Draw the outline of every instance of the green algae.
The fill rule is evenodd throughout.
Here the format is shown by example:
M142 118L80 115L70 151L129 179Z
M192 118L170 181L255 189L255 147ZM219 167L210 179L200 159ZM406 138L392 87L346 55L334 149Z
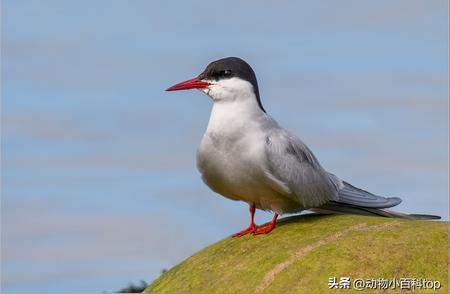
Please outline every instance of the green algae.
M347 215L304 215L283 219L271 234L256 236L250 235L239 238L227 238L209 246L185 260L156 279L143 293L256 293L295 293L362 292L351 289L329 289L328 282L329 277L350 277L350 279L392 279L411 278L437 280L442 284L438 291L419 291L423 293L448 293L448 222L416 221ZM289 260L287 268L275 273L272 282L262 286L270 271ZM406 292L396 288L388 293L401 293ZM378 289L363 292L379 293L387 293Z

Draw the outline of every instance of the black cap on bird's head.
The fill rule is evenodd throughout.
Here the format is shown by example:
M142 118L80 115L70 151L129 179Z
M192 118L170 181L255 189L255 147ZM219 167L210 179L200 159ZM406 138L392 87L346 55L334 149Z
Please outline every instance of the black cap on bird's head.
M200 79L213 80L228 79L233 77L237 77L242 79L251 83L254 89L257 96L259 97L259 93L257 81L256 76L253 70L248 63L241 59L236 57L227 57L210 63L202 73L197 77Z
M211 62L202 73L195 78L179 83L167 89L166 91L184 90L191 89L206 89L215 82L227 79L238 78L248 82L253 86L253 90L260 108L265 112L260 100L259 91L256 76L253 70L247 62L237 57L228 57Z

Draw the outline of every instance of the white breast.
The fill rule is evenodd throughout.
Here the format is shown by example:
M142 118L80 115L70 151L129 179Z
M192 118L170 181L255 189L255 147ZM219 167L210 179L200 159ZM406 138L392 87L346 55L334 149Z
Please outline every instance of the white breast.
M264 129L271 120L256 104L256 100L247 100L222 103L218 102L214 103L208 127L199 147L197 155L197 165L204 181L212 190L230 199L241 200L254 204L259 208L280 211L285 204L276 203L279 201L284 201L285 197L281 197L279 193L271 184L265 172L265 134Z
M252 107L248 107L249 101L232 101L224 103L218 102L214 103L210 119L207 130L203 138L198 151L198 166L206 183L215 191L224 195L231 197L246 190L250 181L254 181L261 177L259 174L258 163L263 155L264 151L264 134L259 130L259 126L255 117L264 115L264 113Z
M216 82L211 81L212 85L203 91L213 99L214 103L207 130L200 144L197 155L197 165L204 181L212 190L226 197L236 200L242 200L255 205L259 208L272 210L277 212L292 211L292 207L300 205L285 195L286 191L272 179L267 176L267 162L265 148L267 132L272 128L279 128L277 124L259 107L253 87L250 83L238 78L233 78Z

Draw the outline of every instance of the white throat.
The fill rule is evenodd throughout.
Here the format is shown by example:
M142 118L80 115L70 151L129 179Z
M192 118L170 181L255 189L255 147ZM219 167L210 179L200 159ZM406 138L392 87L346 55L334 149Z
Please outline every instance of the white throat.
M253 87L251 83L242 79L235 77L228 79L223 79L218 81L210 80L205 80L210 83L210 87L201 90L213 99L214 102L229 102L236 101L253 100L256 102L255 92Z
M209 122L207 132L222 133L226 133L241 128L245 128L257 121L262 116L267 115L259 106L252 84L242 79L234 77L234 78L216 81L207 81L212 84L206 89L201 90L213 99L214 103L211 113Z

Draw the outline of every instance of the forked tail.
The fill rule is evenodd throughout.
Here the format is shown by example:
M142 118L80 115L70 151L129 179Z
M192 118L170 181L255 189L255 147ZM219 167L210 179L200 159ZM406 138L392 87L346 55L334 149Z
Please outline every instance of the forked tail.
M331 201L326 204L319 207L310 209L311 210L319 213L330 214L350 214L370 216L397 218L419 220L424 220L441 219L441 217L436 215L414 214L410 214L402 213L385 209L370 208L366 207L357 206L350 204L342 203Z

